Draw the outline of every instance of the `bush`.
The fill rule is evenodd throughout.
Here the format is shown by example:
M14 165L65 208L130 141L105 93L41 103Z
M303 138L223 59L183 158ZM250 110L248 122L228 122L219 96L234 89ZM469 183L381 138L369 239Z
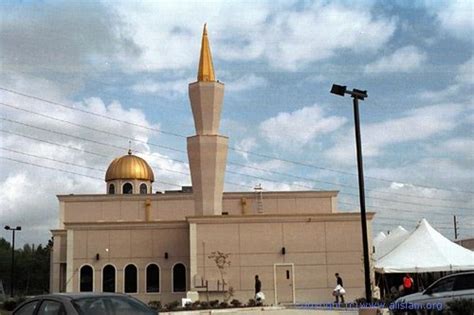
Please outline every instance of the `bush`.
M249 300L247 304L248 307L252 307L257 306L257 304L255 300L253 299L249 299Z
M220 303L219 306L221 308L228 308L229 306L230 305L226 302L224 301Z
M449 314L454 315L459 315L474 314L474 299L456 299L454 300L446 303Z
M8 311L12 311L18 304L16 300L12 299L7 299L3 304L3 308Z
M229 303L234 307L240 307L242 304L239 300L235 299L234 299Z
M209 306L212 308L216 308L219 304L219 301L217 300L213 300L209 302Z
M162 309L162 305L161 301L150 301L148 304L149 307L155 310L160 310Z
M200 304L200 309L208 309L209 307L209 303L205 301L202 301Z
M174 311L178 309L178 306L181 304L177 301L172 301L174 302L171 302L165 305L166 310L170 311Z

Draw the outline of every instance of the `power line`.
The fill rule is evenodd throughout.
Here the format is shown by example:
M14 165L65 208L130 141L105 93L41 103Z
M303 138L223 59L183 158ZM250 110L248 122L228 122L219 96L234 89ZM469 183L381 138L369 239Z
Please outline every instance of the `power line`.
M144 143L150 145L164 148L178 152L185 153L187 152L185 151L145 141L132 138L111 132L75 123L54 117L18 107L13 105L0 102L0 104L11 108L21 110L29 113L38 115L42 117L69 124L82 128L126 139ZM110 146L118 149L122 149L126 150L126 148L94 140L72 135L65 133L20 122L11 119L0 117L0 119L14 123L49 132L74 138L102 145ZM427 204L423 204L412 202L399 201L391 199L387 199L378 197L370 197L369 199L392 202L396 203L429 207L434 207L438 208L451 209L451 207ZM275 182L280 182L271 179L258 177L252 175L226 170L229 173ZM313 186L298 184L292 184L309 189L314 189ZM344 192L340 192L343 194L357 197L359 194ZM354 187L347 185L330 183L331 185L352 187L350 189L355 189ZM242 167L242 164L230 162L228 164L236 164ZM174 161L187 164L186 162L179 160L174 160ZM305 179L309 180L318 182L318 180L307 178ZM473 210L471 209L458 207L456 208L467 210ZM260 169L270 172L276 172L268 170ZM423 199L430 199L432 198L426 197ZM290 176L295 176L288 174L284 174ZM257 168L251 166L249 168Z
M47 103L68 109L77 111L91 115L118 122L160 133L167 135L183 138L186 138L186 136L172 132L164 131L164 130L146 126L115 118L90 111L70 106L57 102L9 89L4 87L0 87L1 90ZM350 172L317 166L308 163L283 159L278 157L240 149L233 147L228 148L236 152L240 152L269 159L279 160L286 163L322 170L333 172L345 175L356 176L358 175ZM424 185L404 183L404 184L431 189L473 194L473 191L458 190ZM367 176L364 178L368 179L392 183L397 181L382 178Z

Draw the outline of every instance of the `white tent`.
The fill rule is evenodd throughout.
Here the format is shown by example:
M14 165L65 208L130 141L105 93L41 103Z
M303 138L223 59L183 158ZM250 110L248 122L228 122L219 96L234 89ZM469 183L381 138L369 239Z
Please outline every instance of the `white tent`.
M387 237L383 232L379 232L373 239L372 243L374 247L376 247Z
M430 272L447 271L474 270L474 252L460 246L449 240L430 226L430 225L424 218L412 233L408 237L389 253L377 260L375 264L375 271L382 273Z
M374 259L378 260L390 252L408 237L409 233L407 230L400 226L392 230L385 239L384 239L378 244L373 244L375 248Z

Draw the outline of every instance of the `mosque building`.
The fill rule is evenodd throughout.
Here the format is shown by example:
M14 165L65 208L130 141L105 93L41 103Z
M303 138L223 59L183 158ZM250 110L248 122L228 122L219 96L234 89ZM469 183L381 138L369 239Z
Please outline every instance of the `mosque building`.
M159 300L164 304L187 297L200 300L213 299L236 299L245 302L254 297L255 274L259 276L267 304L313 302L328 302L333 300L332 291L336 283L335 272L339 273L344 280L347 301L364 296L364 280L360 214L337 211L337 191L287 191L223 192L228 145L228 137L218 134L224 93L224 83L216 81L206 27L204 27L197 80L189 85L189 96L197 134L187 138L187 148L192 185L177 191L153 193L154 172L145 160L129 152L111 162L105 175L106 193L91 195L59 195L59 226L51 232L54 238L51 268L50 288L52 292L121 292L133 295L146 302ZM369 241L373 213L368 213Z

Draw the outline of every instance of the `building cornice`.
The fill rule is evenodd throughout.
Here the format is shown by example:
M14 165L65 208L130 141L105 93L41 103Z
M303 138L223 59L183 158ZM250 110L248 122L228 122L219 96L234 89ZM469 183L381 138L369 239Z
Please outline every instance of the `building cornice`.
M79 230L102 230L125 229L162 229L183 228L187 228L188 224L186 221L181 220L179 221L117 221L113 222L109 221L79 222L64 222L66 229Z

